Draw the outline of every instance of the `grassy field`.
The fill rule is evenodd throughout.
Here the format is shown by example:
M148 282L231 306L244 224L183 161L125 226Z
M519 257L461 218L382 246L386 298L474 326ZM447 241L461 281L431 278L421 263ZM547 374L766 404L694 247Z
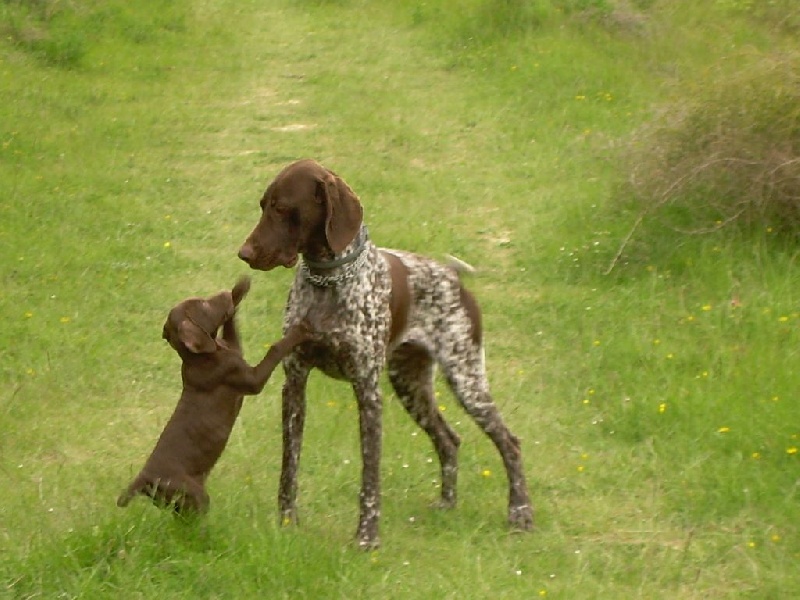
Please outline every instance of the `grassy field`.
M746 1L505 1L229 0L58 3L0 0L0 357L0 596L11 598L713 598L794 599L800 586L800 409L797 405L800 305L796 239L780 233L779 223L725 228L706 235L680 235L655 215L634 229L639 209L626 199L620 152L661 107L716 66L744 64L760 53L797 53L800 21L791 2L773 2L784 14ZM349 387L313 375L300 484L300 527L281 529L275 513L280 451L279 372L260 396L247 400L226 452L210 479L211 512L199 522L179 522L142 501L118 510L113 500L141 465L178 399L179 360L159 336L168 309L185 296L216 293L246 271L235 252L258 217L258 198L269 179L289 160L312 156L338 172L360 195L373 239L382 245L463 258L479 270L467 280L483 306L488 366L495 397L512 430L520 436L537 517L535 532L512 536L505 527L505 483L499 456L439 383L442 409L463 438L458 508L444 513L429 507L437 495L435 453L385 388L383 547L367 554L353 546L360 472L356 412ZM254 274L253 290L239 313L246 355L252 363L277 336L291 271Z

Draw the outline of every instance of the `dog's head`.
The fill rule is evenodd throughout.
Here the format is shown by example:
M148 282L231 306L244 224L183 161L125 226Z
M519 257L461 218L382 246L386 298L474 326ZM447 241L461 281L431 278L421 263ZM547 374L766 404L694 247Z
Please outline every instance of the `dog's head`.
M250 280L246 277L239 280L232 290L221 292L208 298L190 298L181 302L171 310L164 325L162 335L177 352L182 353L184 349L194 354L213 353L217 348L216 337L218 329L235 314L236 308L249 290Z
M348 185L334 173L313 160L305 159L291 164L283 169L268 186L260 202L261 212L260 220L239 250L239 257L255 269L268 271L278 266L292 267L297 263L299 253L317 257L330 257L343 251L355 238L362 224L363 210L360 201Z

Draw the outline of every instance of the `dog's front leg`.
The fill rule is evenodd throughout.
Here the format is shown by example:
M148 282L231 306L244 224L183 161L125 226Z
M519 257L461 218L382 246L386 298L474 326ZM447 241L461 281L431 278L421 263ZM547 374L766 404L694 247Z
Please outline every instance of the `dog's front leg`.
M297 510L296 505L298 484L297 479L299 461L302 445L306 406L306 385L310 369L297 361L293 355L284 361L285 381L282 393L282 437L283 443L282 466L278 496L278 500L281 522L285 525L297 523Z
M357 542L362 549L369 550L378 548L380 544L379 537L379 523L381 506L380 485L380 466L382 443L382 402L377 375L367 381L358 382L353 386L358 404L360 437L362 461L362 484L360 494L360 510L359 523L356 535Z

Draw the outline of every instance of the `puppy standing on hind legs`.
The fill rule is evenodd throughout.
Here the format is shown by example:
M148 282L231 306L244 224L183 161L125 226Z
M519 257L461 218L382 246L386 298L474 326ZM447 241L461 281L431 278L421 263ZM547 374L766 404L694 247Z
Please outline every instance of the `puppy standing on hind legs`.
M377 248L370 240L362 220L363 211L357 196L341 178L312 160L300 160L284 168L269 185L260 202L262 212L260 220L239 251L239 257L255 269L268 271L278 266L293 267L303 257L291 289L284 320L285 328L293 326L311 306L328 317L328 325L318 330L316 339L299 345L284 361L286 379L283 390L283 458L278 498L283 520L296 521L297 472L306 410L305 387L312 367L352 384L358 406L362 464L359 522L356 535L360 547L373 548L379 546L380 474L382 411L379 377L386 362L391 383L408 413L430 437L441 463L442 482L441 503L447 507L456 503L457 452L460 441L438 410L433 393L434 364L438 364L460 404L490 438L502 457L509 483L508 518L511 527L526 530L533 526L533 513L524 476L519 440L507 429L489 393L484 363L480 311L474 298L461 284L457 270L414 253Z
M224 291L207 299L193 298L184 301L171 310L163 329L163 336L181 357L183 389L178 405L167 423L143 469L117 500L118 506L125 507L135 495L149 496L158 506L173 506L176 513L191 512L205 512L209 506L209 497L205 489L205 481L224 449L241 407L244 395L259 394L278 363L299 343L311 337L305 321L289 329L284 337L273 345L259 364L251 368L244 360L235 321L236 308L249 290L250 280L243 277L231 291ZM220 326L223 331L221 341L216 338Z

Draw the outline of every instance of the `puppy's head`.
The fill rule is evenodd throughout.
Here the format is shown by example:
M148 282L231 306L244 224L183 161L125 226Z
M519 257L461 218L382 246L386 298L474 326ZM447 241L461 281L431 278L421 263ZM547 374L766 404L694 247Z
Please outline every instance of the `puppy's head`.
M236 308L249 291L250 279L245 277L239 280L231 291L223 291L208 298L190 298L181 302L171 310L164 325L162 335L179 354L185 349L194 354L213 353L217 349L216 338L217 332L222 325L234 316Z

